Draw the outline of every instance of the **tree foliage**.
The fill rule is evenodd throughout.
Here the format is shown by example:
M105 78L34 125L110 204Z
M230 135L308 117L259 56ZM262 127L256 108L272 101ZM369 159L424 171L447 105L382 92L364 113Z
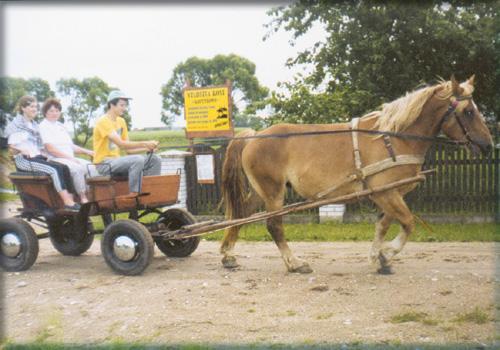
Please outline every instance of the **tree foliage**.
M264 107L265 103L265 99L268 95L268 88L261 86L255 75L255 64L247 59L236 55L233 54L229 55L218 55L210 59L204 59L196 57L189 58L175 67L172 76L165 85L163 85L161 90L162 100L162 121L169 126L175 116L179 116L183 114L183 89L187 80L190 81L191 86L200 87L215 85L224 85L228 79L232 82L232 90L233 116L239 113L246 114L253 114L258 110Z
M11 77L0 77L0 129L3 129L8 121L12 119L15 115L14 109L19 98L25 95L31 95L36 97L39 102L42 102L49 97L53 97L54 93L50 88L49 82L39 78L33 78L27 79Z
M341 1L334 3L325 0L313 1L298 1L286 6L274 8L268 14L274 18L268 25L269 34L282 28L291 32L294 42L316 25L324 26L326 37L287 61L288 66L312 64L313 69L311 73L283 85L285 92L273 92L270 101L276 112L272 122L284 121L309 123L339 121L349 119L375 109L382 103L391 101L425 83L435 83L438 77L448 78L453 74L462 80L476 73L475 99L484 115L498 117L500 113L499 83L500 79L500 34L500 2L438 1L407 2L355 1Z
M74 129L74 142L79 144L86 145L93 132L92 123L100 114L104 113L107 97L110 91L114 89L101 79L96 77L79 80L75 78L61 79L56 83L58 91L63 97L69 100L69 105L63 106L65 118L69 119L73 125ZM129 128L131 119L128 113L124 116Z

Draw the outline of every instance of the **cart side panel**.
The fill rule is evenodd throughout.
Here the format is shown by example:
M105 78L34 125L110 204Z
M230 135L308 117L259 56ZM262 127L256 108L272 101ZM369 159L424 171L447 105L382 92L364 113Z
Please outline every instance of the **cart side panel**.
M180 175L162 175L158 176L148 176L143 178L142 192L150 194L140 198L140 203L146 206L152 207L160 205L164 205L175 204L178 199L178 194L180 183Z
M29 197L34 197L39 199L45 203L49 207L53 209L60 209L64 207L64 205L53 185L50 176L36 176L12 174L8 177L20 193L24 208L36 210L41 209L36 201L30 199Z
M128 181L124 179L117 180L113 179L107 179L103 178L102 180L95 180L89 181L91 200L99 202L99 207L103 209L115 211L125 211L137 208L137 202L135 198L118 198L129 193L128 186ZM139 198L139 205L146 207L154 207L170 205L176 203L180 184L180 175L162 175L158 176L147 176L143 178L142 189L141 193L149 193Z

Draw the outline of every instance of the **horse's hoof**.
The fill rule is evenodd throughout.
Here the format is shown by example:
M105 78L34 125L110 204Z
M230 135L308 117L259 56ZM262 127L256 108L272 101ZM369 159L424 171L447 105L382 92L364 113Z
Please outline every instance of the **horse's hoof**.
M383 275L390 275L394 273L392 270L391 266L383 266L378 269L377 268L377 273Z
M229 269L234 269L240 266L239 265L237 262L236 258L233 256L225 256L222 260L223 267Z
M393 274L391 267L388 260L387 259L381 252L378 257L379 262L380 264L380 268L376 271L380 274L385 275Z
M296 268L290 269L289 271L293 273L298 273L305 274L312 273L313 271L313 270L307 263Z

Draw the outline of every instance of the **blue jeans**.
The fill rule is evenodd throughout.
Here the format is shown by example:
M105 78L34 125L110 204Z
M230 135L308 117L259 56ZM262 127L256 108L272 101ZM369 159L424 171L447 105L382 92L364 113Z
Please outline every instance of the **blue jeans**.
M153 154L151 157L148 155L131 155L115 158L106 159L102 162L96 165L98 172L102 175L128 175L129 191L134 192L140 193L142 185L142 176L155 175L160 175L161 171L161 159L157 156Z

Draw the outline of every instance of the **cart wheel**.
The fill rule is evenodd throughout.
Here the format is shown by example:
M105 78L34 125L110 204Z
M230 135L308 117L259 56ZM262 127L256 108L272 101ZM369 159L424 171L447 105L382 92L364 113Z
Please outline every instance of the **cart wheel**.
M138 222L127 219L122 219L111 223L104 231L101 243L101 252L106 262L115 272L126 275L136 275L141 274L152 261L154 254L154 247L153 240L150 233L145 226Z
M186 257L192 254L197 248L200 241L200 237L194 237L178 240L167 240L160 237L154 237L156 245L166 255L172 257ZM161 214L157 221L158 223L162 223L169 229L174 230L186 225L192 224L196 222L193 216L185 210L175 208L173 209L169 209Z
M55 221L49 222L48 226L49 228L49 234L50 240L55 249L65 256L78 256L84 253L91 247L95 236L89 231L92 231L92 225L89 221L87 224L79 224L72 216Z
M21 271L29 269L33 265L37 258L39 250L39 246L38 239L32 227L22 219L18 218L10 218L6 219L0 219L0 264L5 271Z

